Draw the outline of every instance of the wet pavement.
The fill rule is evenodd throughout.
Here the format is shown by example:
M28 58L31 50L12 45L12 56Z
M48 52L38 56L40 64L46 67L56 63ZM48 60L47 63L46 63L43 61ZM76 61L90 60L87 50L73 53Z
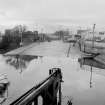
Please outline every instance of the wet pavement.
M66 48L63 42L52 42L51 45L52 45L49 49L52 47L55 52L54 53L55 55L57 51L57 54L61 52L61 55L57 57L58 56L54 56L34 57L26 57L20 57L17 61L17 58L15 57L3 57L1 54L0 59L0 65L1 69L0 70L0 74L6 74L9 82L8 89L8 90L3 92L5 93L4 95L5 99L3 103L3 105L7 105L16 99L39 82L46 78L48 76L49 70L50 69L56 67L58 67L62 69L64 83L62 83L62 105L67 105L67 101L70 100L72 101L73 105L105 105L105 72L104 70L105 66L91 59L87 59L81 58L81 53L78 48L78 44L74 47L68 43ZM67 51L69 45L70 45L70 49L69 54L67 57L68 49ZM51 51L47 51L45 52L50 52L51 54ZM22 62L19 64L20 60ZM62 51L64 52L62 53L61 50ZM48 45L47 48L48 50Z

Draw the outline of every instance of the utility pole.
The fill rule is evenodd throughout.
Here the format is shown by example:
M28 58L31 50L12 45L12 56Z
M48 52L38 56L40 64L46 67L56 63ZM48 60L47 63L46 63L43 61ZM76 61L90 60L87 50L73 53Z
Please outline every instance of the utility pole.
M95 28L96 24L94 24L93 27L93 40L92 43L93 41L92 46L94 49L94 40Z
M22 26L20 26L19 29L19 31L21 39L20 46L22 47L23 46L23 42L22 33L23 29L22 31Z
M23 45L22 38L22 32L20 32L21 36L21 45L20 43L21 47Z

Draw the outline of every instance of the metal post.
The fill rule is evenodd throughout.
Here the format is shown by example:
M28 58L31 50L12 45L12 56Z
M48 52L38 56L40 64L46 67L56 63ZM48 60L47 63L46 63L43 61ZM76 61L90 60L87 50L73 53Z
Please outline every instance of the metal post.
M61 83L60 81L59 92L59 101L58 105L61 105L62 99L61 87Z
M84 43L84 53L85 51L85 41Z
M20 32L21 36L21 42L20 46L23 46L22 37L22 32Z
M20 44L21 48L23 46L23 42L21 41L23 41L22 36L22 30L23 32L22 27L20 24L19 32L21 40Z
M34 105L38 105L38 101L37 96L34 100Z
M93 41L92 46L94 49L94 38L95 26L97 24L94 24L93 29Z

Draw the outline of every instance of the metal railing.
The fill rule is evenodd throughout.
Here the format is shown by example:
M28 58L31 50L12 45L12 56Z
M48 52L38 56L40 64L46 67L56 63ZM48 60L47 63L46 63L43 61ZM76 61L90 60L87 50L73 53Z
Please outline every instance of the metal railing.
M59 68L54 68L50 70L49 69L49 73L50 75L44 80L37 85L32 88L24 94L21 96L16 100L9 105L38 105L38 97L40 96L42 97L42 101L43 105L61 105L61 88L62 76L61 69ZM59 94L59 98L56 97L58 97L57 94L58 92Z

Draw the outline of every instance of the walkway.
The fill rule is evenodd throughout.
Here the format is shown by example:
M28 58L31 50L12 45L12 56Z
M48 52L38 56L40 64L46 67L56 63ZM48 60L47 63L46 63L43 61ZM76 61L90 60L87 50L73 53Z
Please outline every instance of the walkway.
M4 55L24 55L39 56L54 56L59 57L63 55L67 56L68 51L69 47L69 43L64 43L61 41L55 41L51 42L47 42L39 43L34 43L28 46L19 48L15 50L9 52Z

